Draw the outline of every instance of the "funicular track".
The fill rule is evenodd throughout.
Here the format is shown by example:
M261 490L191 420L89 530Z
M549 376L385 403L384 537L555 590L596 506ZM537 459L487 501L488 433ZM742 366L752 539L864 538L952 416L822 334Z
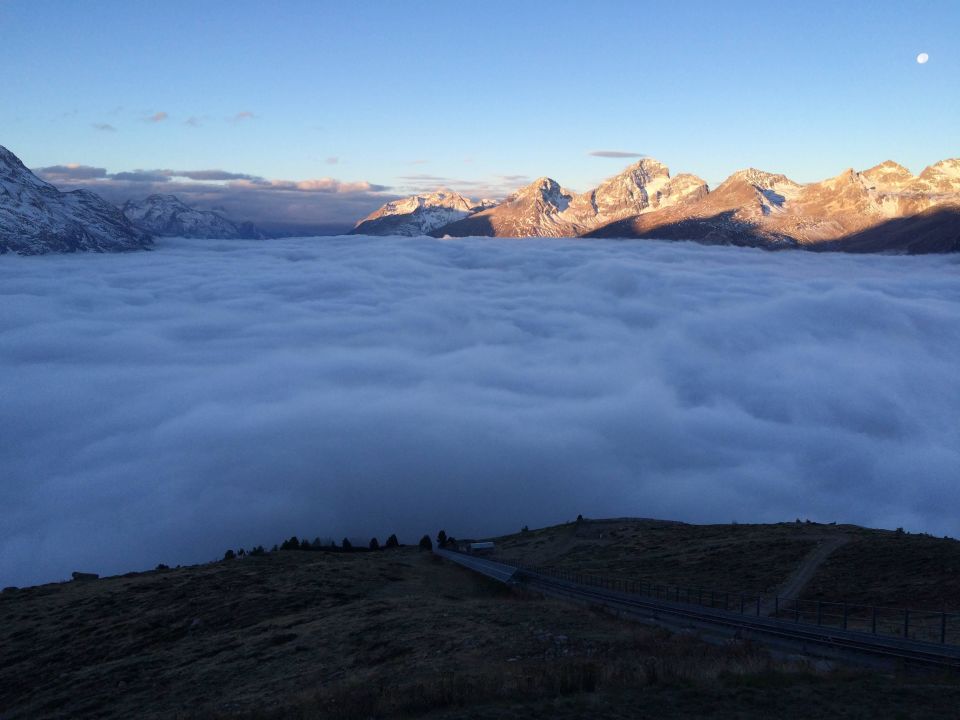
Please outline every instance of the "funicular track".
M746 637L780 650L824 657L859 664L887 666L921 666L933 669L960 670L960 646L926 642L768 617L741 612L664 599L588 584L542 570L522 567L447 550L436 550L439 556L501 582L562 599L602 607L627 617L674 627L690 627L724 637Z

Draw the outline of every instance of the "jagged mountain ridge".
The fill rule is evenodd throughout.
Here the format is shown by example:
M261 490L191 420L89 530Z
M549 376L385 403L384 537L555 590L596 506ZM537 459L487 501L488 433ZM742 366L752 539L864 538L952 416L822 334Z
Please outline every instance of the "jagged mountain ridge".
M590 191L578 194L565 189L552 178L541 178L511 194L500 203L429 231L434 236L554 237L565 236L686 239L715 243L780 248L845 249L845 238L851 238L850 248L915 252L952 251L955 227L933 228L937 223L956 223L956 212L933 213L934 208L960 208L960 159L943 160L924 169L918 176L891 160L860 172L850 169L820 182L800 184L781 174L750 168L735 172L713 191L696 175L682 174L672 177L666 165L646 157ZM904 235L907 227L924 228L926 241L917 244ZM891 222L923 215L915 224ZM874 227L878 231L863 235Z
M519 190L497 205L458 222L435 230L433 234L456 236L483 235L518 237L537 236L550 237L579 236L595 228L623 218L642 214L692 201L707 194L707 183L694 175L684 174L671 178L667 166L651 158L643 158L589 192L578 194L563 188L553 179L544 177Z
M11 252L28 255L58 252L93 251L102 252L125 251L144 249L152 243L150 234L135 226L117 208L94 193L84 190L62 192L37 177L9 150L0 145L0 253Z
M946 160L931 166L917 177L891 160L861 172L849 169L832 178L802 185L782 176L755 170L738 171L700 201L686 208L684 213L657 213L644 217L634 217L599 228L588 234L592 237L617 237L689 239L712 243L735 244L775 248L788 246L819 249L859 251L869 246L870 251L945 252L954 251L952 236L956 213L929 214L923 223L911 225L892 221L915 217L933 209L960 206L960 172L952 172L960 163ZM908 227L922 227L928 229L926 242L916 244L906 233ZM935 231L929 225L948 222L948 227ZM863 233L872 228L877 229L866 243Z
M127 219L138 227L156 236L219 239L259 239L265 236L250 222L237 223L228 219L216 212L191 208L174 195L153 194L141 201L127 201L121 209Z
M561 187L555 180L543 177L513 193L500 203L452 223L433 230L434 235L465 236L478 235L522 237L561 237L577 234L578 226L575 211L570 212L574 194Z

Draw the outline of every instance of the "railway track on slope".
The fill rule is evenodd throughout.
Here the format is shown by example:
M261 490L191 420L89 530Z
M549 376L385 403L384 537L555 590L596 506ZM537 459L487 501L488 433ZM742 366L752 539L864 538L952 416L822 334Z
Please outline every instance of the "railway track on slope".
M678 628L688 627L726 637L746 637L779 650L861 664L885 666L917 666L946 670L960 670L960 646L931 643L753 615L688 603L665 600L574 582L531 569L446 550L436 550L437 555L498 581L562 599L605 608L625 616Z

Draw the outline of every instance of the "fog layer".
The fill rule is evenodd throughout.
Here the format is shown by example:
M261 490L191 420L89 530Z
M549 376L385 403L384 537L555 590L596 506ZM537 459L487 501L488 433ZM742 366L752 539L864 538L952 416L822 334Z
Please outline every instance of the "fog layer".
M407 543L442 527L457 536L504 532L584 516L642 516L713 522L815 519L960 535L960 374L960 265L956 257L855 257L647 242L392 239L351 237L261 242L162 240L153 253L0 258L0 585L64 579L73 570L107 573L213 559L229 547L272 544L292 534L341 538L398 535Z

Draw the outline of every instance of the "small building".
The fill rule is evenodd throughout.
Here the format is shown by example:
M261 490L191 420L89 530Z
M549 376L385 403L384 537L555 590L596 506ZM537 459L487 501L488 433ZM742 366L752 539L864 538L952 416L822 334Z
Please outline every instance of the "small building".
M474 554L491 554L494 550L494 543L491 541L480 541L478 542L470 542L468 545L467 552Z

